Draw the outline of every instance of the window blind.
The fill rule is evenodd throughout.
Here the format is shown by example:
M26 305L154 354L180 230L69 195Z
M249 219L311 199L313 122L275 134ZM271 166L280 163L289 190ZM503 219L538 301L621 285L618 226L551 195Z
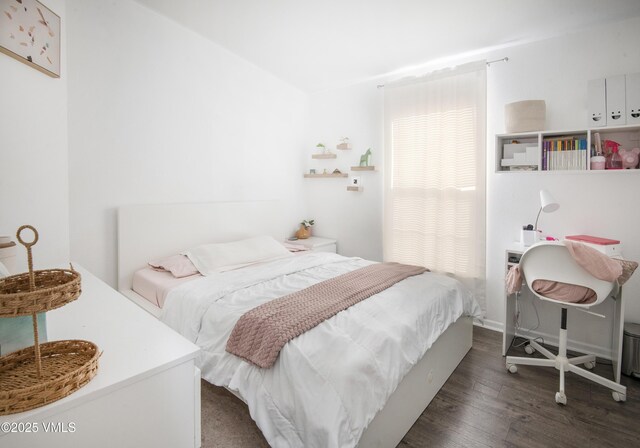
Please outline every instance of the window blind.
M385 187L384 260L421 265L435 271L453 275L472 288L484 309L485 249L485 212L486 64L477 63L410 82L385 87Z

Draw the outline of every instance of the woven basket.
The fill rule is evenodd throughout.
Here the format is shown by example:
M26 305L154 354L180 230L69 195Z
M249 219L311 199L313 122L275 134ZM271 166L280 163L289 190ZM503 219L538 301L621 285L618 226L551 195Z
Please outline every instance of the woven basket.
M81 275L76 271L64 269L50 269L33 271L35 287L34 291L30 291L30 272L7 277L0 279L0 317L15 317L44 312L58 308L78 298L81 292Z
M11 353L0 358L0 415L5 415L21 412L43 406L67 396L86 384L96 375L98 368L98 361L100 354L96 345L92 342L81 340L65 340L40 344L40 356L42 368L42 376L38 375L35 359L35 347L33 346Z
M90 381L97 372L99 355L97 346L91 342L79 340L65 340L40 344L38 338L38 328L36 314L58 308L78 298L81 292L81 275L74 270L54 269L34 271L31 248L38 240L38 231L29 225L18 228L17 239L27 248L29 272L0 279L0 318L32 315L34 338L34 346L23 349L0 357L0 416L24 411L45 405L69 395ZM25 242L21 237L21 232L29 228L35 234L32 242Z

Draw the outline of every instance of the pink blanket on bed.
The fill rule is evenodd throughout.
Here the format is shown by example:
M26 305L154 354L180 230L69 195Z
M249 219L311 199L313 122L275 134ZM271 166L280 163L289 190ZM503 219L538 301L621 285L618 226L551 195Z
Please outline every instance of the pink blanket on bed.
M245 313L236 324L226 345L226 351L242 358L259 367L268 368L274 364L281 350L287 342L312 328L341 311L409 277L427 272L426 268L395 263L379 263L355 270L261 305Z

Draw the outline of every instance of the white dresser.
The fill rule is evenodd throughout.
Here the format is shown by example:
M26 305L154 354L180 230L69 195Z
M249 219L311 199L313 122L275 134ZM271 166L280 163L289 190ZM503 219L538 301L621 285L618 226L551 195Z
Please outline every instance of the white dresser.
M0 417L0 448L74 447L165 448L200 447L200 372L195 363L199 348L172 330L85 270L76 266L82 277L82 294L77 300L61 308L47 313L47 340L84 339L94 342L102 352L97 375L86 385L71 395L54 403L26 412ZM25 431L31 428L31 432L6 432L7 429Z

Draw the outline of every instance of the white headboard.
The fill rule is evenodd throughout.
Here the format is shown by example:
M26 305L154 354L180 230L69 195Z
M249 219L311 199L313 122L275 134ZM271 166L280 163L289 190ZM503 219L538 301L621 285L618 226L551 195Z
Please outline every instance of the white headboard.
M284 241L288 226L283 221L283 211L279 201L245 201L241 202L223 202L124 206L118 209L118 289L124 291L131 288L133 272L144 267L150 260L175 254L195 245L210 243L231 241L257 235L271 235L279 241Z

